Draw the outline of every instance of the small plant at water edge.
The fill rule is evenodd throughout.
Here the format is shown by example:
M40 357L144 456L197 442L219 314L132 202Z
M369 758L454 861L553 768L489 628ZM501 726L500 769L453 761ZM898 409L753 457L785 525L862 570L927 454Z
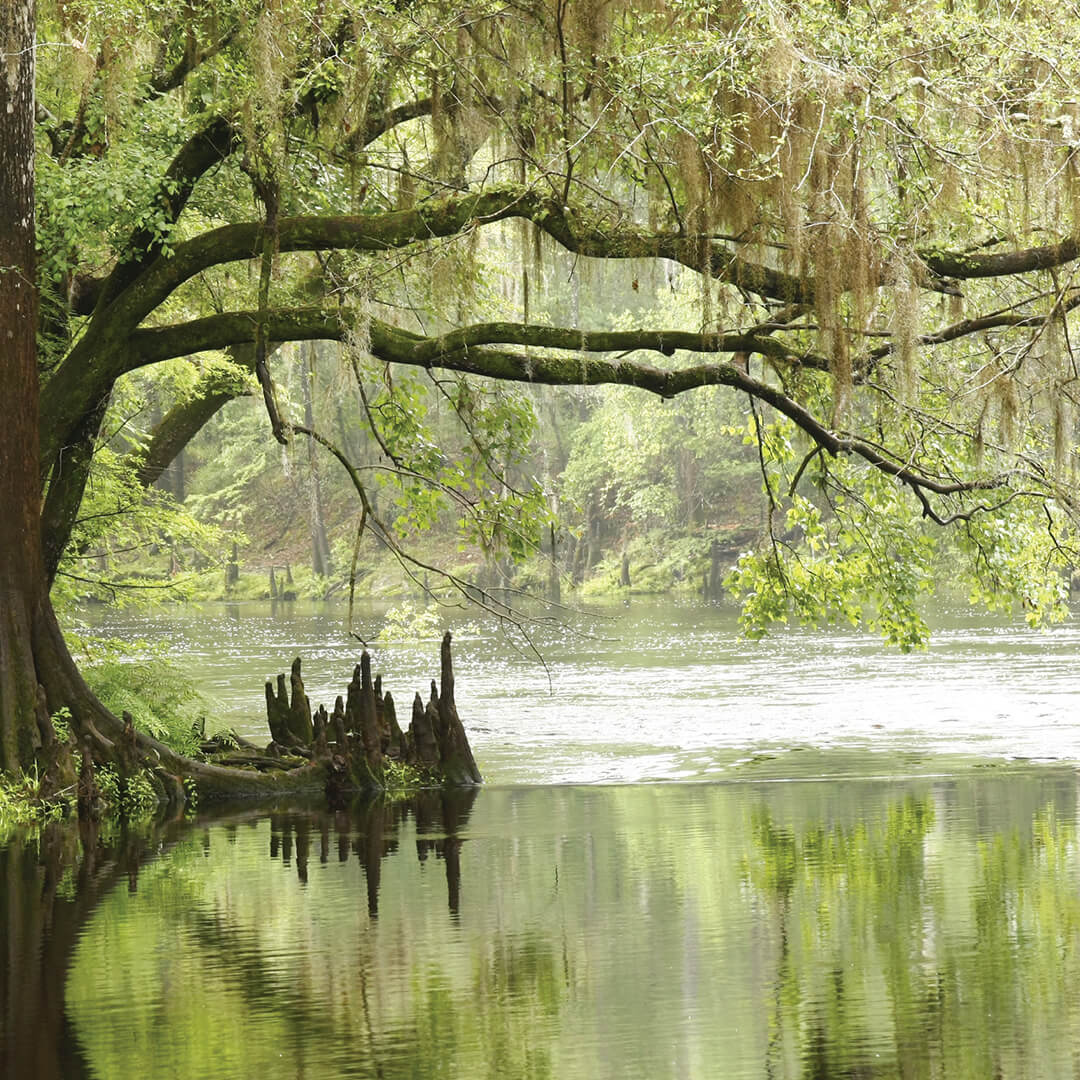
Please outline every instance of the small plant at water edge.
M387 792L400 792L433 785L438 783L438 778L432 775L428 770L419 768L413 765L391 759L383 759L383 775L384 785Z
M96 782L102 798L109 808L121 817L130 820L150 817L157 811L159 804L158 795L146 771L142 770L124 778L112 766L103 766L96 771Z

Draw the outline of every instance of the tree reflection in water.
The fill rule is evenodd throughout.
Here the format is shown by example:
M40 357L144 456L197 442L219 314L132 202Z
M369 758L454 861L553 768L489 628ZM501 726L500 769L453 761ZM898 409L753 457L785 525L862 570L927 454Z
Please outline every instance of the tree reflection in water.
M2 976L0 980L0 1076L39 1080L74 1080L93 1075L73 1030L66 1005L65 985L79 938L102 901L126 880L126 892L138 893L140 869L158 859L170 859L180 841L191 847L195 834L204 853L210 854L212 832L220 827L227 837L270 817L270 858L295 867L300 882L306 882L314 842L320 863L327 863L335 851L338 862L358 859L366 878L368 913L377 916L382 860L398 850L397 830L411 817L416 821L416 853L422 862L431 854L445 862L449 910L455 916L459 906L461 838L455 834L466 823L477 790L423 791L407 798L364 800L337 814L295 806L267 814L265 808L237 811L233 808L200 815L198 824L183 820L125 825L55 822L40 829L15 830L0 849ZM283 995L277 976L259 960L259 940L194 904L183 912L183 923L200 947L229 958L247 999L263 1010L270 1006L291 1024L300 1023L308 1032L334 1034L322 1019L324 1008L290 991Z
M445 862L449 909L456 916L460 901L460 851L463 840L457 833L465 826L479 788L422 790L408 797L387 800L379 799L355 805L351 810L331 813L290 809L270 813L270 857L288 866L294 862L299 880L306 884L314 836L317 840L319 863L327 864L334 850L338 862L347 862L351 853L362 865L367 885L368 910L370 917L377 918L382 860L398 850L400 826L411 817L415 820L417 857L424 863L430 854Z
M494 1076L511 1078L647 1075L654 1077L1052 1077L1069 1075L1080 1048L1080 855L1076 831L1076 779L1068 769L1024 775L843 783L495 789L369 802L337 814L298 805L233 809L197 820L106 832L58 826L11 838L3 849L3 1074L21 1077L331 1077Z

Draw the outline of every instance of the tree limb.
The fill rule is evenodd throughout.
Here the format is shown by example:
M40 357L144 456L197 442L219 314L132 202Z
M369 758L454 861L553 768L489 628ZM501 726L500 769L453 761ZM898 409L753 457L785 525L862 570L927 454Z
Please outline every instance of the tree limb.
M183 56L170 70L156 72L149 81L144 100L164 95L181 86L189 74L201 64L217 55L233 42L242 24L238 22L216 41L205 48L185 49Z
M517 353L502 349L464 346L452 335L429 339L373 320L370 325L370 352L380 360L416 367L439 368L513 382L564 386L630 385L668 399L703 386L723 385L744 392L786 416L830 455L852 454L899 481L941 495L997 489L1009 482L1005 476L963 481L937 479L899 462L863 439L835 432L806 408L777 387L749 375L742 367L729 363L702 364L666 370L626 358L604 359L584 355L562 356ZM563 328L512 324L483 324L459 333L493 341L515 338L531 345L565 349L591 348L597 351L643 348L667 353L673 336L655 330L585 334ZM187 349L224 347L231 332L240 340L249 340L257 312L218 315L176 327L145 329L132 334L133 352L148 362L166 357L169 341L186 342ZM267 314L267 331L277 341L319 338L343 340L350 331L338 312L301 309ZM754 338L748 343L743 335L683 335L679 347L696 347L696 351L762 351L758 345L773 344L772 339Z
M190 441L223 406L240 395L251 392L249 388L245 390L218 386L206 389L173 406L154 430L136 472L139 483L146 488L152 486Z
M341 149L346 152L354 152L365 147L384 134L401 124L430 114L433 106L432 98L428 96L410 101L367 118L364 126L355 130L345 139Z
M166 226L175 225L187 204L196 184L208 171L228 157L240 144L240 133L231 120L218 115L187 140L174 157L166 171L148 209L148 216L155 210L161 210ZM72 297L74 314L90 314L97 308L106 306L161 254L167 236L143 226L133 233L127 244L130 257L119 262L95 290L84 281Z

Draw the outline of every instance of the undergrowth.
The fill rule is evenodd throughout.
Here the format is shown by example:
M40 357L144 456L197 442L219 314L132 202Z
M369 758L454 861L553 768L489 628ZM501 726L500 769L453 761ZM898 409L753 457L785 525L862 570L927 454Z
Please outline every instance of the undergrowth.
M74 805L74 791L70 798L60 797L45 801L38 798L39 780L36 775L28 774L20 778L13 778L5 774L0 774L0 834L15 826L43 824L64 818L70 813Z
M87 683L101 702L118 717L126 710L132 716L135 726L183 755L192 756L197 752L201 735L212 707L210 702L194 687L181 669L158 652L138 658L112 651L84 666L83 671Z

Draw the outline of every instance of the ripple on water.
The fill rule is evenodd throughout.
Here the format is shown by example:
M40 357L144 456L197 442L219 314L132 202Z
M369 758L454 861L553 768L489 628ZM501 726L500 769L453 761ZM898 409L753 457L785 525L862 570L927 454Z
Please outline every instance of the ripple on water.
M714 749L715 758L703 762L700 777L711 775L728 750L785 743L834 748L852 744L887 752L916 748L928 752L1080 760L1080 726L1070 723L1080 682L1080 629L1070 623L1047 632L966 617L943 623L926 652L903 655L864 635L793 630L753 643L740 637L733 612L637 602L588 640L558 629L537 634L548 670L492 632L456 642L457 698L488 780L506 784L525 779L631 781L644 776L636 747ZM198 611L171 609L150 616L106 612L97 617L104 633L161 643L220 705L220 717L249 736L265 734L261 687L266 675L287 670L294 655L302 655L309 698L330 705L347 683L360 646L343 631L342 611L299 605L271 614L268 605L244 605L229 613L210 604ZM438 672L435 642L374 646L375 663L399 702L406 702ZM360 615L366 634L374 641L380 624L375 612ZM560 748L573 745L578 756L572 767L557 765ZM542 761L524 760L525 753L553 762L547 772ZM694 775L681 765L677 776Z

